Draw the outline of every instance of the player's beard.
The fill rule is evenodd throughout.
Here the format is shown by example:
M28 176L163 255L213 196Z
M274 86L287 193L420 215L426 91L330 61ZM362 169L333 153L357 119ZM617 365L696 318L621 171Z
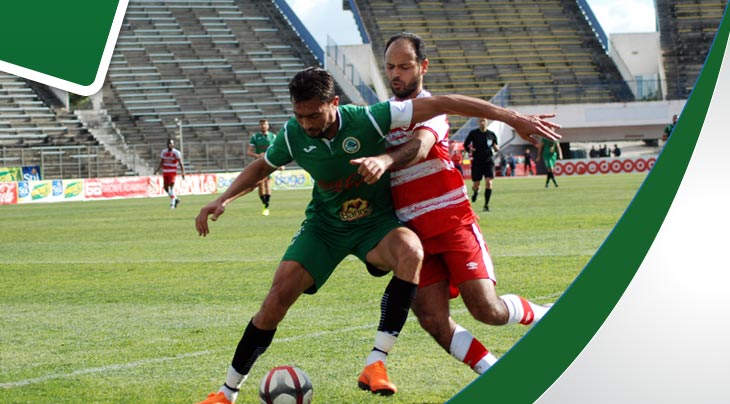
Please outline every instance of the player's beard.
M307 131L307 135L312 138L318 139L327 138L326 134L328 130L331 126L331 124L326 124L317 132L319 133L313 133L309 131Z
M390 82L390 84L392 93L399 99L404 100L409 98L415 95L415 91L419 89L420 83L418 79L415 79L408 83L404 83L401 79L396 79ZM396 82L403 84L401 89L396 89L393 84Z

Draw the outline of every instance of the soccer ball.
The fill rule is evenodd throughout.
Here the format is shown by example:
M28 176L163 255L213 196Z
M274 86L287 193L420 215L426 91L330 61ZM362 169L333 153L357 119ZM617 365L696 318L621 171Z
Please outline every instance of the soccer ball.
M313 386L311 381L305 372L296 367L288 366L278 366L269 371L261 381L259 391L260 402L264 404L311 404L313 395Z

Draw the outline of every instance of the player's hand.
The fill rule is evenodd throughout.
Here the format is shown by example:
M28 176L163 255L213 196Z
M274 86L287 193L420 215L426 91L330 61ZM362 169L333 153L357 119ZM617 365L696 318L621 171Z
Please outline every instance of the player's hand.
M558 124L547 120L547 118L552 118L556 116L555 114L541 114L537 115L518 115L514 121L509 123L515 130L522 139L534 145L538 145L538 140L535 136L541 137L553 140L559 140L562 136L554 131L562 126Z
M357 173L362 176L365 183L369 184L373 184L378 181L387 170L389 165L388 163L381 158L376 156L377 157L364 157L350 160L350 164L355 165L359 165Z
M209 215L212 221L216 221L225 211L225 207L222 202L216 199L215 201L211 202L202 208L201 208L200 212L196 218L195 221L196 228L199 236L205 237L209 234L208 219Z

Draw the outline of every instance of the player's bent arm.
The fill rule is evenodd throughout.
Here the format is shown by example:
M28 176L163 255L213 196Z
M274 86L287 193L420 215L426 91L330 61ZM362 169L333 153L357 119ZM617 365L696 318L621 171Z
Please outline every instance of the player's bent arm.
M512 110L504 108L483 100L466 96L454 94L419 98L411 100L413 109L412 113L411 124L424 121L441 114L453 114L468 117L486 118L503 122L515 129L519 136L533 144L538 142L531 136L534 135L554 140L562 137L553 130L561 126L545 119L555 117L555 114L524 115Z
M430 149L434 146L436 139L433 133L427 130L417 130L412 139L405 143L388 151L387 153L376 156L359 158L351 160L351 164L359 165L358 172L363 178L364 182L368 184L372 184L378 181L386 171L409 166L423 159L427 156Z
M426 158L429 152L436 142L436 138L434 134L427 130L422 129L414 132L412 139L400 146L389 151L387 154L391 156L392 163L389 169L396 169L410 166Z

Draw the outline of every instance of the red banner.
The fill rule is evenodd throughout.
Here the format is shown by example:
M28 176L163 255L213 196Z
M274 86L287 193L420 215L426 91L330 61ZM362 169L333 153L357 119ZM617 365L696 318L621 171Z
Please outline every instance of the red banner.
M148 184L145 177L120 177L116 178L98 178L86 179L84 182L84 193L86 199L100 199L119 198L142 197L146 197Z
M175 194L179 196L184 195L211 194L217 192L217 174L187 174L183 180L181 175L177 175L174 190ZM149 177L143 177L148 184L148 191L147 196L162 196L166 194L163 188L163 181L162 176L153 176Z
M656 157L638 158L611 158L589 159L562 160L557 162L553 172L557 175L581 175L631 173L638 173L650 171L656 161Z
M17 182L0 182L0 205L15 204L17 203Z

